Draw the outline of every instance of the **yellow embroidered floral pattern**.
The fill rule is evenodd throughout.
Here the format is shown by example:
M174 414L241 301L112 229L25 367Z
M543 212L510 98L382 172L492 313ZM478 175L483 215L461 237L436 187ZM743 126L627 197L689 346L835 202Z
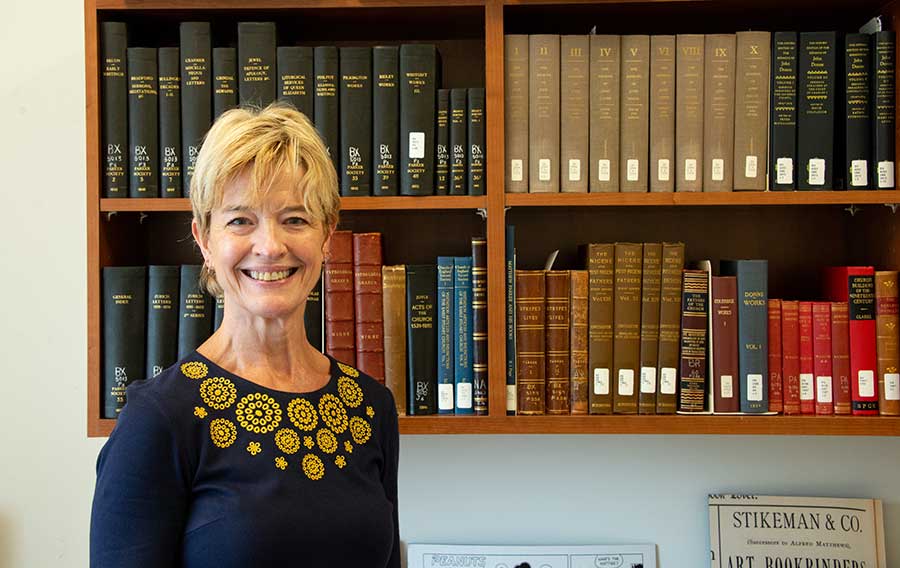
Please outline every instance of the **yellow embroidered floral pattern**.
M303 457L302 464L303 470L309 479L314 480L318 480L322 478L324 474L324 464L320 458L313 454L308 454Z
M197 406L194 410L194 415L202 419L206 417L207 416L207 412L205 408Z
M375 417L374 416L375 412L372 406L367 406L366 409L366 413L369 418Z
M258 434L262 434L270 432L277 428L281 421L282 413L280 405L270 396L260 393L253 393L242 398L239 402L236 409L236 417L241 426L251 432Z
M288 428L281 428L275 435L275 442L277 447L283 452L290 455L296 453L300 448L300 437L296 432Z
M353 446L349 441L345 441L344 444L344 448L347 453L352 453L353 451Z
M215 409L222 410L226 409L232 405L236 398L236 387L229 379L221 377L211 377L203 381L200 386L200 392L202 400L209 406Z
M275 466L282 470L286 469L288 464L285 458L281 456L279 456L279 457L275 459Z
M359 417L354 417L350 419L350 432L353 439L359 444L365 444L371 436L371 427L366 421Z
M296 398L289 403L287 411L290 421L299 429L303 431L311 431L316 427L318 420L315 408L312 403L305 399L301 398Z
M362 390L354 380L348 377L340 377L338 380L338 392L343 403L349 407L354 408L358 407L363 402L363 394Z
M337 397L331 394L324 394L319 401L318 409L324 423L337 434L340 434L346 430L347 426L347 414L343 405Z
M303 444L307 449L311 449L315 446L315 442L314 442L312 437L310 436L305 436L303 440Z
M183 364L180 367L183 374L190 379L198 379L206 377L208 370L207 364L197 361L191 361Z
M334 453L337 449L338 444L334 433L330 430L322 428L316 433L316 440L319 448L324 452L329 454Z
M232 445L236 438L236 426L229 420L220 418L212 421L210 424L210 433L213 443L220 448L226 448Z
M337 365L341 371L345 374L355 378L359 376L359 371L349 366L339 362L338 361Z
M255 456L262 451L261 444L255 441L248 443L247 450L251 455Z
M335 464L338 468L342 469L345 467L346 463L345 457L341 455L337 455L335 459Z

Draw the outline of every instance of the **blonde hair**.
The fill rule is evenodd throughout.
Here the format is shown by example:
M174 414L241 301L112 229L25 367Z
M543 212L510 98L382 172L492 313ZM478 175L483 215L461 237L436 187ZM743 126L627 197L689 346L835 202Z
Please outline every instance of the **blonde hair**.
M325 234L338 222L340 201L336 171L326 148L314 127L307 117L289 105L274 103L263 109L238 108L227 111L218 118L206 136L198 156L190 187L190 197L193 214L200 235L205 238L209 235L212 209L222 204L224 186L250 168L250 183L247 189L252 207L258 205L277 178L296 180L296 190L303 195L303 205L314 221L320 223ZM204 265L201 271L200 284L216 297L222 293L222 289L212 272Z

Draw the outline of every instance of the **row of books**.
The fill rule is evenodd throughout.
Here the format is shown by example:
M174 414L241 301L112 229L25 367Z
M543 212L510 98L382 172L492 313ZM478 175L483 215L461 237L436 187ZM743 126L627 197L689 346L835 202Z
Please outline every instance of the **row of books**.
M276 25L271 22L242 22L238 24L238 47L212 47L209 22L183 22L180 26L180 47L128 47L127 25L120 22L103 22L101 29L101 106L104 174L103 197L186 197L202 140L215 117L239 105L262 107L278 99L294 106L312 120L327 146L339 176L342 195L483 195L485 187L485 97L483 88L440 90L439 54L433 44L363 47L307 46L276 46Z
M679 192L755 190L894 189L895 69L895 32L840 34L836 32L746 32L733 34L623 35L506 35L505 41L506 192Z

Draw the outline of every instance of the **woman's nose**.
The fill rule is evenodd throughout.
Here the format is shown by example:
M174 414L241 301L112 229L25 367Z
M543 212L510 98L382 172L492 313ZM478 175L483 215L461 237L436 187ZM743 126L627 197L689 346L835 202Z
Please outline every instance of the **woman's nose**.
M255 253L266 258L278 258L285 254L286 250L286 245L283 233L277 223L261 223L258 229L254 245Z

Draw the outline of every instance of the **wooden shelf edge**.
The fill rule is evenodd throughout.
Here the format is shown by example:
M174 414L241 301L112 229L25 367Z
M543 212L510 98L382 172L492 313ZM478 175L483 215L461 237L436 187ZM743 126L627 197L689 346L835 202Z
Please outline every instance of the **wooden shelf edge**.
M900 203L900 192L893 190L871 190L867 191L784 191L701 193L506 193L505 198L506 206L744 206L767 205L813 205L890 204Z
M486 196L437 196L417 197L399 196L397 197L358 197L342 198L341 211L425 210L460 209L477 209L486 207ZM102 198L100 202L100 212L190 212L192 207L188 198Z
M486 0L292 0L257 0L253 5L253 10L280 9L302 9L306 8L329 9L386 8L421 8L438 7L443 8L459 6L484 6ZM95 7L99 10L203 10L248 9L247 0L98 0Z

